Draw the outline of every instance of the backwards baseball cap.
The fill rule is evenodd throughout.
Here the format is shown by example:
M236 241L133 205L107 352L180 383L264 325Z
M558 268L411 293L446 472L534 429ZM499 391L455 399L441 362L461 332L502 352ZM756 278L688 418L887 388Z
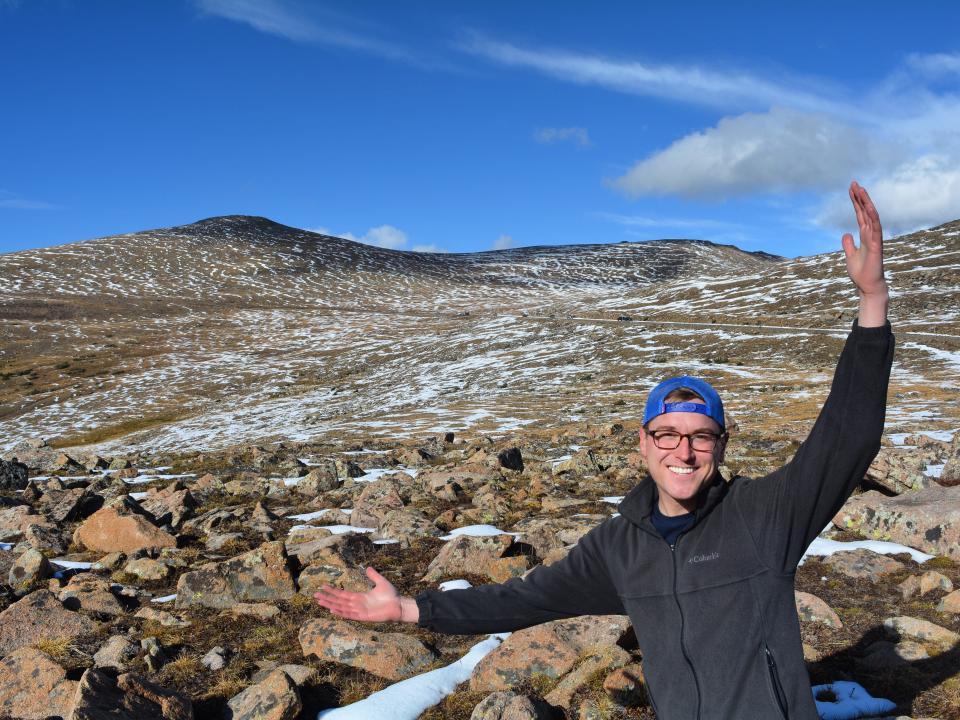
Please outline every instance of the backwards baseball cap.
M660 415L671 412L693 412L703 414L717 422L721 429L725 431L725 425L723 405L718 393L710 384L701 379L688 376L669 378L657 385L649 394L645 408L643 423L644 427L652 420ZM687 389L700 396L704 402L665 402L665 398L678 389Z

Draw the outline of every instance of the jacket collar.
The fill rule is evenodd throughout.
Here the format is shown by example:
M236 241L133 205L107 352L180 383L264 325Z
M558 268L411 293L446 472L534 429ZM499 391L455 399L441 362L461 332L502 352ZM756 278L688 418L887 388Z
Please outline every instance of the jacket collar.
M655 534L659 534L653 525L651 519L654 505L658 500L659 493L656 484L648 473L645 478L627 494L618 507L620 514L639 527ZM711 512L720 503L727 492L729 485L718 472L710 484L703 489L699 496L699 503L694 513L694 525L698 523Z

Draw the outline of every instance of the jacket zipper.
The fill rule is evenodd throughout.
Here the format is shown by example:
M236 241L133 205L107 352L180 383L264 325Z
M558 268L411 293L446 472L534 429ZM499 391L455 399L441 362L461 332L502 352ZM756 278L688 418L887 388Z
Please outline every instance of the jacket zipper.
M700 720L701 714L701 693L700 686L695 669L686 649L684 639L685 620L677 591L677 586L678 570L675 549L684 533L681 533L670 547L673 559L673 595L680 617L681 622L680 631L680 643L683 656L690 670L694 680L697 694L697 720Z
M771 652L768 647L764 644L764 649L769 673L774 696L783 718L787 720L788 716L785 699L784 700L782 687L780 683L775 661Z

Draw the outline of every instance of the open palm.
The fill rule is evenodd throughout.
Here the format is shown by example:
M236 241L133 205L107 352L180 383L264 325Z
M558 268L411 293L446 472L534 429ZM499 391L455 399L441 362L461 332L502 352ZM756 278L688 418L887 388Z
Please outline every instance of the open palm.
M367 576L374 584L374 588L366 592L355 592L324 585L313 595L318 604L326 608L336 615L349 619L370 622L401 621L401 596L392 584L372 568L368 567L365 572Z

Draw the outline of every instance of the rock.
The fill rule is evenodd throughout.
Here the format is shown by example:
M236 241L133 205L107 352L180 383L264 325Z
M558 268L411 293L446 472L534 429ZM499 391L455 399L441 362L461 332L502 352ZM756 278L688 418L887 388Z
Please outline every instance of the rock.
M103 570L114 571L120 569L125 563L127 558L125 554L120 552L112 552L103 556L92 565L92 570Z
M954 439L950 449L950 455L947 459L942 470L940 477L935 479L936 483L942 486L949 487L960 485L960 439L960 433L954 434Z
M817 622L839 630L843 625L838 615L827 603L815 595L795 590L795 597L798 615L800 621Z
M17 542L23 538L25 529L31 524L35 524L48 527L53 527L45 517L35 514L29 505L17 505L0 509L0 542Z
M569 473L588 476L596 474L602 470L592 449L586 448L578 451L569 458L553 465L552 472L555 476L565 473Z
M937 612L956 614L960 612L960 590L955 590L943 597L936 607Z
M603 682L603 687L608 696L617 704L623 706L636 706L644 704L648 701L645 682L641 664L637 663L631 663L615 670L606 676Z
M150 672L157 673L168 660L158 639L154 637L146 637L141 639L140 643L141 647L146 653L143 659Z
M164 627L189 627L192 623L179 617L168 611L149 606L144 606L135 613L134 617L155 622Z
M221 562L209 563L192 572L181 574L177 584L177 607L201 606L217 609L228 608L239 602L267 602L291 598L297 593L283 541L265 542L258 548L242 555Z
M918 490L930 484L931 479L924 474L927 463L926 459L917 453L908 452L902 449L883 447L878 453L866 474L866 479L884 487L893 493L898 494L913 490Z
M163 526L168 525L175 530L180 529L185 521L191 517L197 504L189 489L185 489L178 483L174 483L162 490L151 492L139 501L141 507L153 516L157 525Z
M545 512L553 512L559 510L563 510L592 503L592 501L583 499L564 497L556 497L546 496L541 499L541 509Z
M497 461L500 466L507 469L520 472L524 471L524 463L520 449L516 447L513 447L500 451L497 456Z
M434 654L416 638L402 633L381 633L363 628L358 628L342 621L330 619L316 619L305 622L299 633L299 639L304 656L315 655L322 660L328 660L359 668L392 681L398 680L419 673L434 660Z
M209 535L216 532L222 532L234 528L239 529L244 525L245 515L242 509L232 508L234 509L218 508L184 522L181 531L199 535Z
M335 464L338 476L342 478L355 478L363 476L365 473L364 469L354 462L349 460L340 459L336 459Z
M899 616L885 619L883 625L887 634L897 639L903 639L912 640L928 646L933 646L942 651L950 650L960 642L960 635L947 629L928 621L907 616Z
M387 479L382 479L367 484L355 502L350 524L356 527L377 527L385 515L390 511L403 509L404 505L395 481Z
M942 574L935 571L927 571L920 576L919 583L919 591L921 596L929 593L935 590L941 590L948 592L953 591L953 584L951 580Z
M164 581L170 578L173 574L174 570L169 564L162 561L149 558L138 558L129 561L124 567L123 571L142 580L149 581Z
M581 537L610 516L604 515L587 515L582 517L528 517L516 523L511 529L519 533L524 543L533 547L539 558L545 558L553 551L560 550L577 543Z
M864 657L858 660L858 664L864 667L875 670L903 668L907 663L929 658L929 654L923 646L910 640L904 640L896 644L885 640L881 640L873 643L866 649Z
M400 542L401 547L409 547L413 540L424 537L436 537L440 535L440 531L433 522L420 511L409 506L401 509L389 511L384 514L377 526L379 538L396 540Z
M52 473L60 475L67 475L86 474L87 472L83 465L70 456L64 453L59 453L53 461L52 465L48 468Z
M132 464L129 459L124 458L120 457L116 457L111 460L107 469L116 471L121 470L132 468Z
M72 488L61 490L49 490L45 492L37 503L37 506L43 514L53 522L59 524L79 518L91 499L84 488Z
M570 709L573 696L600 673L606 674L629 663L631 658L630 654L616 645L597 648L580 662L575 669L563 677L560 681L544 698L550 705Z
M314 467L293 487L298 494L310 497L315 497L321 493L333 490L341 486L343 481L338 477L335 463L328 461L320 466Z
M266 603L239 603L230 608L230 612L238 616L247 616L256 617L265 620L273 618L280 614L280 610L277 606Z
M228 549L236 550L236 545L245 542L245 537L243 533L235 532L230 533L216 534L209 535L204 544L206 550L212 553L218 553Z
M290 536L286 544L288 554L296 559L300 564L305 566L319 560L322 564L328 562L330 553L335 553L339 560L331 563L343 567L359 566L376 547L367 535L347 533L332 535L327 531L317 528L303 532L298 532Z
M16 461L0 460L0 490L21 490L27 487L28 481L28 469L26 465Z
M138 550L176 547L176 538L153 524L145 517L137 513L140 509L134 501L124 498L120 498L92 515L78 527L74 534L74 542L90 550L102 552L112 552L117 551L129 554Z
M421 479L421 485L428 494L438 499L449 502L464 503L469 499L463 487L457 480L447 477L433 477L425 481Z
M303 707L297 686L283 670L277 669L260 682L249 687L228 701L227 717L233 720L295 720Z
M105 578L89 573L81 573L73 576L67 586L60 591L58 597L65 607L71 610L82 610L86 612L110 616L117 616L125 614L125 609L111 590L111 582Z
M69 720L193 720L192 704L184 697L148 682L131 673L120 675L116 681L97 669L87 669L78 683L73 713Z
M932 484L924 489L889 498L877 492L872 491L852 497L832 520L837 527L854 530L869 538L897 542L936 555L945 555L955 560L960 560L960 488Z
M39 551L60 555L66 553L69 547L69 536L66 531L47 524L30 523L24 528L22 542Z
M318 672L316 668L309 666L289 663L277 665L275 662L265 662L270 667L265 667L253 675L251 679L254 683L258 683L265 679L271 673L277 669L279 669L286 673L295 684L299 687L312 681L317 676Z
M13 564L8 573L8 584L19 593L24 593L35 588L46 584L46 580L52 576L54 571L46 557L36 549L30 549L23 553Z
M825 558L824 562L836 571L850 578L865 579L875 583L883 575L903 570L906 566L902 563L890 557L863 548L859 548L854 550L838 552Z
M94 667L111 669L122 673L128 668L129 664L136 656L138 652L138 647L128 640L126 636L120 635L112 635L93 656Z
M513 544L513 536L506 534L494 536L476 537L463 535L457 536L447 542L431 562L422 580L429 582L435 582L445 578L460 577L466 574L473 574L491 577L495 567ZM526 570L525 566L519 574Z
M227 650L221 646L215 646L202 657L201 664L208 669L212 671L216 671L225 667L227 663Z
M537 698L508 691L492 692L474 708L469 720L552 720L558 716L547 703Z
M21 647L32 645L41 639L71 638L94 631L97 626L94 621L84 616L66 609L49 590L40 589L11 605L0 614L0 654L6 655Z
M10 654L0 662L0 716L19 718L23 720L41 720L53 716L67 717L72 709L77 682L67 679L66 671L42 652L33 648L22 648Z
M518 687L538 673L556 680L571 670L584 652L598 646L609 646L617 642L629 626L629 619L624 616L585 616L577 618L550 622L515 632L477 664L470 681L470 690L505 690Z
M342 550L347 545L341 544L331 544L312 553L309 563L301 572L297 579L300 593L311 596L323 585L327 585L357 592L365 592L374 586L362 570L354 566L351 552Z

